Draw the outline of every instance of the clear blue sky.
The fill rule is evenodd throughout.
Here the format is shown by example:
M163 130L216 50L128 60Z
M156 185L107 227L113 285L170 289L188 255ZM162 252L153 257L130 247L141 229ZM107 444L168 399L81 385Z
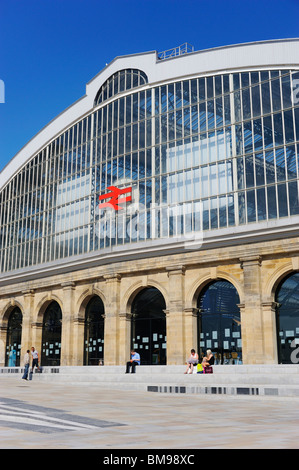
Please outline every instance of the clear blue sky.
M163 51L187 42L193 44L196 50L231 44L261 40L299 37L299 0L163 0L0 0L0 78L5 84L5 103L0 103L0 172L9 161L34 135L63 110L85 94L85 84L117 56L154 50Z

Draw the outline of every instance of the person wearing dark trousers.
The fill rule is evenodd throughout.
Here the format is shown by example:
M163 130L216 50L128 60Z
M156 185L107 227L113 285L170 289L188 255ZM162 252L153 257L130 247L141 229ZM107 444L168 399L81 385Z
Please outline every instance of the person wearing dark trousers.
M30 361L30 354L29 356L30 350L27 350L27 351L24 357L24 373L22 377L23 380L28 380L28 376Z
M130 372L130 368L132 368L132 369L131 373L135 373L136 366L139 365L140 365L140 355L133 350L131 350L131 360L127 362L126 369L126 373L128 373Z
M40 371L39 362L39 355L37 350L33 347L31 348L32 362L32 368L31 373L33 373L34 369L35 366L39 372Z

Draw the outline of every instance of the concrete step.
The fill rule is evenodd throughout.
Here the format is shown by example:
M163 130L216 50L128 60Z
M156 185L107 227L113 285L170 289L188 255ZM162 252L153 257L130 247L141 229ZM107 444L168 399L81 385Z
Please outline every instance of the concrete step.
M139 366L136 370L136 374L125 374L125 366L91 366L77 367L73 366L49 367L42 368L42 373L33 373L32 381L37 381L72 385L83 384L101 389L134 390L163 393L206 394L239 395L263 395L299 397L299 365L215 365L213 374L184 374L185 366ZM13 377L19 380L24 368L0 368L0 378Z

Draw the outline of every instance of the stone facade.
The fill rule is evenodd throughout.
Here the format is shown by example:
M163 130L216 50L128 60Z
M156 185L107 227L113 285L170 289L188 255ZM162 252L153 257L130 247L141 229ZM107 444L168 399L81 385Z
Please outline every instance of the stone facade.
M238 291L240 300L243 364L277 364L276 316L275 311L275 292L278 285L288 274L299 270L299 238L293 238L189 252L108 264L61 274L50 275L21 282L6 284L3 280L0 290L0 365L4 367L7 329L9 314L16 305L20 308L23 316L22 325L21 358L32 344L41 351L43 314L51 301L56 300L62 309L61 366L83 365L83 348L85 308L88 302L94 295L98 295L103 301L105 309L105 350L104 361L105 365L123 364L127 361L130 351L131 305L134 298L144 287L151 286L156 287L163 294L166 305L165 309L167 332L167 364L183 364L192 347L198 350L197 339L197 299L204 286L213 280L224 279L232 283Z

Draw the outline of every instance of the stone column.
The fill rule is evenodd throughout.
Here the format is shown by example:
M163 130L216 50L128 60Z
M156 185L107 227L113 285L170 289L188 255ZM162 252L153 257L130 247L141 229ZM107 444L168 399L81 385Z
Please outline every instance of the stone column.
M119 316L119 363L125 365L130 358L131 338L131 323L132 313L120 313Z
M31 323L32 319L32 314L34 310L34 290L27 290L22 292L24 301L23 300L24 309L22 321L22 332L21 347L21 351L20 366L23 367L23 359L25 354L28 349L30 350L33 345L31 337L32 335ZM38 351L41 355L41 351L39 348Z
M42 344L42 339L43 323L41 322L36 321L31 323L31 336L32 340L31 342L31 346L35 347L39 354L40 365L43 365L41 364Z
M73 324L74 306L75 286L75 282L68 282L61 284L63 291L63 304L62 321L61 344L61 353L60 366L68 366L73 365Z
M120 337L119 326L120 291L121 276L118 273L104 276L106 284L106 294L105 317L104 344L104 365L115 365L120 364L119 351L120 351L119 344Z
M1 325L0 328L0 367L4 367L5 366L6 352L7 331L7 326Z
M244 288L244 309L242 313L241 329L242 333L242 348L243 362L246 364L261 364L265 362L264 353L263 315L261 301L262 294L261 289L261 258L258 256L249 256L241 259L241 266L243 270Z
M73 352L72 365L77 366L82 366L84 361L84 350L85 346L84 341L84 335L85 319L81 317L77 314L73 319Z
M199 353L198 337L197 333L198 329L197 327L198 315L199 308L184 308L184 328L185 336L184 334L185 351L186 357L190 357L190 350L195 348L196 353Z
M185 338L184 309L184 282L185 266L174 266L172 267L165 267L168 272L169 282L168 293L169 291L169 302L166 319L167 323L166 325L167 337L167 364L172 365L184 364L186 359L187 347L189 350L189 345L186 345ZM193 347L191 344L190 349Z
M277 337L276 320L276 309L277 303L270 301L262 303L263 313L263 320L264 342L264 354L265 362L271 364L271 363L276 364L278 363Z

